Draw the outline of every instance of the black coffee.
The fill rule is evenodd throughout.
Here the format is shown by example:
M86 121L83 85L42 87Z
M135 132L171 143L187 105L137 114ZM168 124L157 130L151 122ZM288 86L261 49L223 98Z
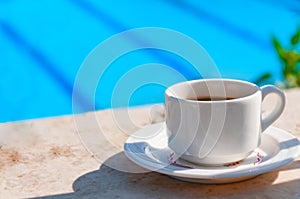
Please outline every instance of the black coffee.
M237 98L229 97L200 97L196 99L191 99L189 100L204 101L217 101L228 100L232 100Z

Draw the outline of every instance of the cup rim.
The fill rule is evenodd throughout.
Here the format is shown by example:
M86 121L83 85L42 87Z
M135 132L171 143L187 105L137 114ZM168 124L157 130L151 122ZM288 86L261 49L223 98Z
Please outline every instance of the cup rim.
M244 100L248 100L246 99L251 98L254 96L261 90L260 87L253 83L247 81L235 79L225 78L203 78L205 79L200 79L185 81L174 84L167 88L165 92L165 96L169 97L168 98L182 102L183 102L202 104L221 103L231 103L238 102ZM180 85L189 84L200 82L212 82L214 81L233 82L245 84L252 86L255 90L254 92L248 95L242 97L234 98L236 99L225 100L205 101L199 101L190 99L186 99L175 96L172 94L170 92L171 89Z

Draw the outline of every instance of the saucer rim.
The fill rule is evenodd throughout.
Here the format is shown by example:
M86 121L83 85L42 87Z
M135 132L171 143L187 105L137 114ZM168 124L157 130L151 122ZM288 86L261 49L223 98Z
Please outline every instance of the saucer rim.
M262 134L267 134L276 140L279 148L279 152L264 162L258 165L251 169L243 169L238 171L236 167L232 168L228 168L225 172L216 173L212 174L203 172L204 171L209 171L206 169L199 169L195 168L191 169L181 167L173 165L167 165L163 166L163 164L156 161L148 156L145 152L145 147L143 150L144 154L138 154L143 156L143 158L136 156L130 149L127 144L133 144L139 139L132 137L136 132L145 130L145 129L155 125L160 126L164 125L162 130L156 136L157 136L165 131L165 123L158 123L149 125L137 131L127 138L124 144L124 152L127 157L133 162L142 167L156 172L179 178L183 178L205 180L220 179L243 178L251 178L264 173L276 170L291 163L299 156L300 152L300 143L297 137L282 129L272 126L271 126ZM294 146L283 149L284 146L280 146L280 142L284 138L289 140L296 139L298 143ZM147 142L148 146L152 146ZM147 159L142 159L145 157Z

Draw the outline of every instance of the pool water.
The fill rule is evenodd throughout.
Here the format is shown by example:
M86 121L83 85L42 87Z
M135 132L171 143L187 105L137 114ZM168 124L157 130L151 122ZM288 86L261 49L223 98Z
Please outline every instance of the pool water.
M271 35L275 35L286 45L299 24L300 12L300 3L296 0L287 2L264 0L248 1L244 0L225 3L221 0L207 1L154 0L150 1L133 0L109 1L75 0L63 1L59 0L43 1L1 0L0 5L0 72L0 122L21 120L68 114L72 114L72 99L73 85L78 71L86 56L99 44L113 35L132 28L149 27L162 27L178 31L192 38L204 47L214 61L223 77L253 81L264 72L271 72L273 76L268 83L273 83L282 78L280 72L280 64L271 43ZM96 100L95 105L96 109L103 109L113 107L142 105L152 103L162 103L164 99L163 93L167 86L186 79L196 79L202 77L192 72L192 65L181 58L170 53L152 49L147 49L123 55L112 64L100 80L95 95ZM118 81L134 68L148 63L155 63L159 65L149 65L127 80L120 85L118 96L114 92ZM126 89L125 85L145 79L147 77L148 84L132 87L136 88L128 99L127 93L123 95L120 88ZM164 68L162 64L178 72L169 73L170 70L160 70L156 67ZM156 83L150 83L153 77ZM164 81L163 85L158 83Z

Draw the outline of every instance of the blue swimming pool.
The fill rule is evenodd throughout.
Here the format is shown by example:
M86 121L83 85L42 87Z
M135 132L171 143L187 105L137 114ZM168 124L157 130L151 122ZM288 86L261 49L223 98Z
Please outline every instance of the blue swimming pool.
M133 0L109 1L75 0L62 1L58 0L46 1L39 1L5 0L0 2L0 68L1 72L0 85L0 122L12 121L68 114L72 114L72 97L74 81L82 63L89 53L100 43L106 40L113 35L132 28L151 27L162 27L180 32L192 38L204 47L214 61L223 77L254 81L260 74L270 71L273 75L270 84L281 79L279 62L271 43L271 34L276 35L284 44L300 23L300 3L296 0L287 2L264 0L248 1L244 0L225 3L221 0L207 1L154 0L150 1ZM184 79L193 79L201 77L194 73L191 64L181 58L168 52L151 49L139 50L122 56L113 62L101 79L95 92L96 108L101 109L117 106L131 106L152 103L163 103L163 93L166 86ZM125 98L121 91L113 105L111 101L116 83L133 68L150 63L155 63L168 66L184 76L171 75L163 70L158 70L158 65L140 70L138 75L132 75L118 88L122 90L122 85L130 85L131 80L136 80L148 78L148 83L137 88L129 98ZM151 77L158 79L169 79L162 85L155 83L151 84ZM85 90L80 91L84 102Z

